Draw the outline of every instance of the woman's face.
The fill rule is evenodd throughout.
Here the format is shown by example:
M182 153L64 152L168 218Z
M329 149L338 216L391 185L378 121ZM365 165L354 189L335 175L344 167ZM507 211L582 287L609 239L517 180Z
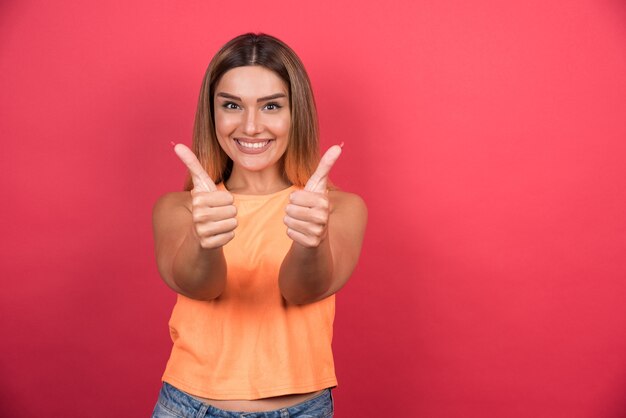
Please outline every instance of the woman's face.
M291 120L289 104L288 87L279 76L267 68L259 66L243 66L227 71L216 86L214 100L215 125L217 137L221 147L234 162L235 167L253 171L260 171L274 167L284 154L288 143Z

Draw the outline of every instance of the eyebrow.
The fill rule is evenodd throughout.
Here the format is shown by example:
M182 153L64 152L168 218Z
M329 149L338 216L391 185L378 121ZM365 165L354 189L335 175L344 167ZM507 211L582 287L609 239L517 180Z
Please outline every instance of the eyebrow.
M281 93L276 93L271 95L263 97L262 97L256 100L257 102L261 102L280 98L285 98L287 94ZM242 100L240 97L232 95L228 93L222 92L215 94L219 97L228 98L226 99L236 100L241 102Z

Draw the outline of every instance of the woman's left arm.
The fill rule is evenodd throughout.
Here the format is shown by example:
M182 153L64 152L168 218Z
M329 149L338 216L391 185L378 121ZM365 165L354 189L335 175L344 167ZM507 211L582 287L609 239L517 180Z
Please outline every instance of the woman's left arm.
M359 258L367 220L367 209L362 199L354 194L338 191L331 191L327 193L312 192L305 189L292 193L284 221L288 228L286 233L294 241L281 266L279 277L279 284L282 295L289 303L302 304L314 302L325 298L333 294L346 284Z

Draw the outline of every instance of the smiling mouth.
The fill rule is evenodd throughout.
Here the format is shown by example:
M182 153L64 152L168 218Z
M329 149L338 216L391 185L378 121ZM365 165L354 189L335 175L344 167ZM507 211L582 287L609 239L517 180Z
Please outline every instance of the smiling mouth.
M256 149L265 147L270 141L268 140L261 142L244 142L237 139L234 140L240 145L246 148Z
M245 153L253 154L260 153L266 150L269 146L272 141L271 139L256 140L252 141L248 141L236 138L234 140L240 150Z

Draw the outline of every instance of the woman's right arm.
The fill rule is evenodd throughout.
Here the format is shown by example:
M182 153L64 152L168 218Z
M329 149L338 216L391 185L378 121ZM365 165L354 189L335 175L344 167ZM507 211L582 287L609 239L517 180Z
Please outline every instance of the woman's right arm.
M237 225L235 208L232 195L226 191L196 192L169 193L161 197L154 206L153 215L153 226L157 267L165 283L176 292L191 298L201 300L209 300L219 297L225 288L227 265L221 247L232 239Z

